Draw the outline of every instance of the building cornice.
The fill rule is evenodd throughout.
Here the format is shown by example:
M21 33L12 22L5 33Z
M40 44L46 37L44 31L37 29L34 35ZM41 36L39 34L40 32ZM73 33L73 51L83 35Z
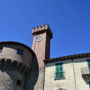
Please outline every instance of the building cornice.
M70 60L81 58L85 58L90 57L90 53L85 53L81 54L78 54L66 56L55 58L44 60L45 63L55 62L58 61L63 61L68 60L72 59Z

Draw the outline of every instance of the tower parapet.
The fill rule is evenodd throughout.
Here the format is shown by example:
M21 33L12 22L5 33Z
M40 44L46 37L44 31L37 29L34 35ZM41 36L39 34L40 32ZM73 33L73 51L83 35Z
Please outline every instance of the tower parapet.
M53 36L53 33L52 33L50 28L48 24L44 25L38 26L34 28L32 28L32 34L35 35L41 34L45 32L47 32L50 38L54 37Z

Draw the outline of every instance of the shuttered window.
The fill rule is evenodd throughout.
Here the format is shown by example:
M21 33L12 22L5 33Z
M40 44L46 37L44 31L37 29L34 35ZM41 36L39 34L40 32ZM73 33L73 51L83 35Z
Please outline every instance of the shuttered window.
M89 74L90 72L90 59L87 59L88 66ZM88 82L89 87L90 89L90 82Z
M55 73L55 77L56 81L58 79L63 79L64 77L63 64L64 63L56 63L55 66L56 70Z
M88 84L90 89L90 82Z
M88 67L89 73L90 71L90 59L87 59Z

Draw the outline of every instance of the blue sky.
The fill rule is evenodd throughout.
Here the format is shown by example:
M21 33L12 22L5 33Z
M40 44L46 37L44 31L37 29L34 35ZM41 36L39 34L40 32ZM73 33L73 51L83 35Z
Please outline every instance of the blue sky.
M53 32L53 38L51 41L51 58L69 55L74 54L85 53L90 52L90 0L0 0L0 41L17 41L25 44L31 47L32 45L32 37L33 39L31 32L32 32L31 29L39 25L45 24L49 24Z

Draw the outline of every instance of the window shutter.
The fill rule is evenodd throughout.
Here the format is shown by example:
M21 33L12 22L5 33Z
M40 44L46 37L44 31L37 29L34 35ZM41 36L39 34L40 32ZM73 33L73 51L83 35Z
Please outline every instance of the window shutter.
M89 73L90 71L90 59L87 59L88 67Z
M55 79L63 79L64 78L63 67L63 63L57 63L55 64L56 68L56 72L55 75L56 73Z

